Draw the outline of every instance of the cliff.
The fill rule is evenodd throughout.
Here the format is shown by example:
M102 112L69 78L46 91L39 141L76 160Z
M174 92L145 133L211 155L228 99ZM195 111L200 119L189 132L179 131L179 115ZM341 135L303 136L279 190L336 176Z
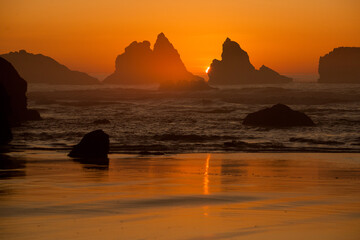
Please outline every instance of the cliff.
M1 98L5 100L1 108L2 110L1 114L7 116L8 121L13 125L15 125L22 121L31 120L36 120L40 119L40 114L36 111L27 109L27 100L26 96L27 86L27 82L22 78L20 76L13 66L9 62L4 59L0 57L0 84L2 89Z
M218 85L226 85L249 84L257 84L280 83L285 83L290 82L293 80L285 76L279 74L273 70L265 66L263 66L258 70L252 65L249 59L247 52L242 49L238 43L227 38L223 44L222 60L214 59L210 66L208 73L209 79L209 84Z
M12 52L5 54L0 55L2 57L11 63L19 73L23 77L30 83L36 83L59 84L72 84L77 85L94 84L98 84L99 82L96 78L92 77L85 73L77 71L73 71L49 57L41 54L35 54L29 53L24 50L20 50L19 52Z
M360 47L340 47L334 49L329 53L321 57L319 61L319 69L318 69L320 77L318 81L320 83L360 83Z

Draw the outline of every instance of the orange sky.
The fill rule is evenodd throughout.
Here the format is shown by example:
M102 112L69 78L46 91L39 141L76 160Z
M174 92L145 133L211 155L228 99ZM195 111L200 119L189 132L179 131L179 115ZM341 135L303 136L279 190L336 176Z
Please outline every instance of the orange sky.
M14 0L10 1L0 0L0 54L21 49L50 56L74 70L84 71L94 75L113 73L115 59L117 55L123 52L125 47L133 41L149 40L153 45L158 33L163 32L178 50L188 69L195 73L203 73L214 58L220 59L222 42L228 37L237 42L249 54L251 62L258 68L264 64L283 74L317 74L318 57L339 46L360 46L360 0L253 0L184 0L180 1L166 0L138 0L134 1L104 0L99 1L91 0Z

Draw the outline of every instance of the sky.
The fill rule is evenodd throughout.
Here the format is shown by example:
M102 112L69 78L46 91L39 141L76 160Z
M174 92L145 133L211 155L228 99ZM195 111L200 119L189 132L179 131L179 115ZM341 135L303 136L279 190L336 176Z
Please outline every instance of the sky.
M354 0L224 0L184 0L180 1L168 0L97 0L0 0L0 54L24 49L32 53L40 53L51 57L73 70L83 71L96 76L107 75L114 71L116 56L124 52L124 48L134 41L149 40L153 45L159 32L164 32L180 54L189 71L198 74L203 74L214 58L221 60L222 44L227 37L236 42L249 54L251 63L258 69L263 64L283 74L292 75L303 74L316 75L319 57L339 46L360 46L360 0Z

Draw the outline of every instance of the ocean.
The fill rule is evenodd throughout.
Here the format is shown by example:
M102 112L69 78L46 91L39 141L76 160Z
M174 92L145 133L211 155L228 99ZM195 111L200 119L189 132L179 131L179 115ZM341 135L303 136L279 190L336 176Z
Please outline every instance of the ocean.
M39 110L44 120L25 123L20 127L14 129L15 138L12 143L15 149L70 149L72 145L77 144L85 133L101 128L110 135L111 153L128 153L135 154L141 151L153 151L165 153L240 152L360 152L360 85L354 85L303 83L292 83L283 85L246 85L242 87L226 87L211 91L197 92L160 92L151 87L140 89L104 85L94 86L66 86L30 85L28 93L29 107ZM274 129L268 128L243 126L242 122L246 115L278 103L288 104L291 108L306 113L317 125L313 127L299 127ZM93 121L107 119L110 124L97 124Z

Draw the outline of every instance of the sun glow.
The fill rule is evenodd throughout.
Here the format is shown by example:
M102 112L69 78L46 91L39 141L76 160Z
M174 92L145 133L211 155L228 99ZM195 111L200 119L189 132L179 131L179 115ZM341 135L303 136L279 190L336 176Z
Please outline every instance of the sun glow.
M210 66L208 67L207 68L205 71L207 74L209 72L210 68Z

